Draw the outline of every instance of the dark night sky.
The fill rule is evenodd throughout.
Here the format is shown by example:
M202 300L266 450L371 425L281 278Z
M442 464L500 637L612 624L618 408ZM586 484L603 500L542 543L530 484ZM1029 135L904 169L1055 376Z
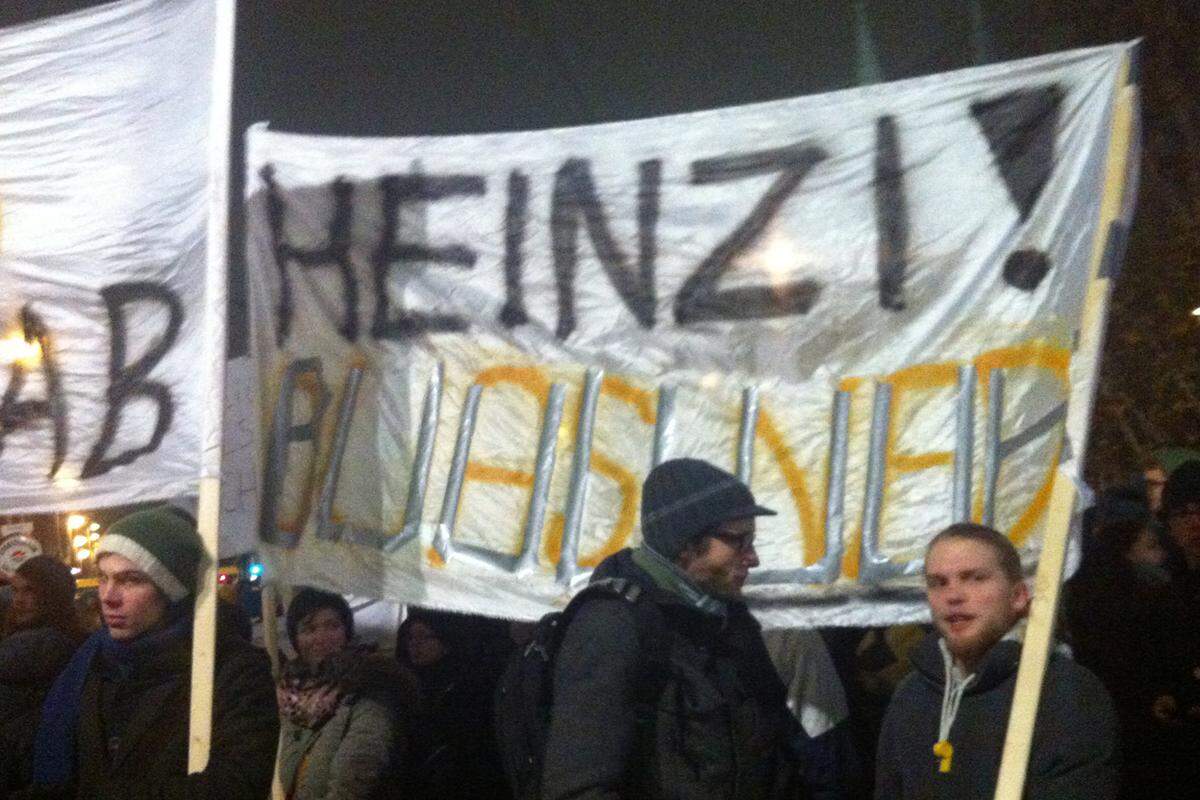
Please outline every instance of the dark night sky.
M652 116L833 90L858 84L855 4L849 0L756 3L572 0L402 0L256 0L239 4L234 120L235 185L240 181L241 133L251 123L266 119L278 130L348 135L427 135L541 128ZM969 16L962 0L925 0L919 3L871 0L868 21L878 64L887 79L967 67L975 57ZM1029 0L985 2L990 38L985 60L1003 60L1057 48L1030 34ZM9 0L0 6L0 26L97 4L92 0ZM230 347L238 352L244 339L240 284L241 224L233 214Z
M832 90L857 84L872 76L859 69L857 17L853 0L810 0L806 2L691 2L655 0L475 0L255 0L239 3L235 99L234 196L241 196L241 133L251 122L267 120L278 130L349 135L422 135L539 128L651 116ZM1147 139L1140 203L1125 270L1116 292L1114 316L1127 330L1181 317L1184 325L1159 353L1169 364L1200 362L1200 337L1187 327L1187 309L1200 303L1195 250L1177 249L1177 242L1200 236L1181 210L1182 234L1163 222L1163 203L1177 203L1167 180L1155 177L1156 164L1169 177L1177 147L1155 143L1199 122L1200 104L1182 106L1177 93L1160 88L1200 78L1195 0L985 0L974 36L967 0L865 0L867 33L874 46L875 79L893 79L1147 35L1148 87L1144 99ZM1136 396L1147 377L1124 381L1122 363L1146 364L1140 345L1109 336L1099 413L1127 414L1125 408L1181 402L1184 414L1200 418L1177 398ZM241 217L232 214L230 348L239 351L245 339ZM97 4L94 0L2 0L0 26ZM1198 437L1200 425L1172 426L1179 415L1170 410L1134 448ZM1178 291L1151 308L1142 300L1160 272ZM1096 440L1123 467L1130 436ZM1200 185L1182 187L1183 203L1194 202L1200 217Z

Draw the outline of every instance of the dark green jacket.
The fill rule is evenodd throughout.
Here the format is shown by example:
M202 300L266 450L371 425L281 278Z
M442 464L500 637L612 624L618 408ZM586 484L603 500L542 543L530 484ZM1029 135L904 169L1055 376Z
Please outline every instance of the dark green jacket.
M794 752L796 725L786 706L785 690L767 655L758 624L741 603L730 603L728 616L710 614L659 588L625 549L599 566L594 577L622 577L640 584L646 594L637 603L653 602L661 613L666 664L646 667L647 646L640 639L633 603L620 598L597 597L584 604L570 624L557 657L550 728L545 755L542 791L545 800L680 800L798 798L797 767ZM646 684L662 688L647 697Z

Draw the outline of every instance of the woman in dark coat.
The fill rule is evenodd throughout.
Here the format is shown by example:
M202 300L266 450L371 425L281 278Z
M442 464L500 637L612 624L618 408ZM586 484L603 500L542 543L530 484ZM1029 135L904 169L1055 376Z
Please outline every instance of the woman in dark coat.
M1153 528L1147 508L1124 502L1101 509L1092 535L1094 539L1077 574L1066 584L1065 609L1077 661L1094 671L1112 695L1120 721L1123 762L1121 798L1155 797L1163 799L1191 797L1197 775L1194 753L1186 752L1198 744L1177 713L1193 681L1192 670L1197 667L1197 635L1186 608L1163 565L1167 557Z
M74 608L75 580L68 567L53 558L41 555L25 561L11 578L13 597L4 621L4 635L0 643L0 795L22 784L21 771L31 747L41 705L51 685L86 635Z
M511 797L496 748L492 715L492 697L499 670L487 651L489 632L484 621L465 616L411 608L398 633L397 657L418 675L423 699L423 710L414 727L408 784L412 787L414 800L436 800L454 797L470 797L476 800L506 800Z
M354 619L346 600L341 596L305 587L295 596L287 612L287 632L298 657L284 667L276 694L282 719L279 770L282 785L289 800L373 800L411 797L404 787L401 766L406 747L408 724L418 705L416 679L394 661L353 643Z

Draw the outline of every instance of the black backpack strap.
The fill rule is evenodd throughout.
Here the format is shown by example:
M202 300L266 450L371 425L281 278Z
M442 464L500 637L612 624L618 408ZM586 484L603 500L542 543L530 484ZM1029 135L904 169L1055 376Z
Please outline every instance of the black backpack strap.
M647 592L641 584L625 578L613 577L601 579L589 584L573 598L563 613L565 624L589 598L599 595L621 598L632 605L641 655L641 668L642 676L638 686L645 702L655 702L664 688L670 671L671 638L661 607L646 596Z
M639 583L625 578L612 577L598 580L589 584L574 596L562 613L562 624L560 628L564 632L571 619L586 602L596 596L619 597L632 605L638 631L639 644L647 663L664 666L668 663L669 649L669 638L666 634L666 623L660 608L653 601L641 602L647 592Z

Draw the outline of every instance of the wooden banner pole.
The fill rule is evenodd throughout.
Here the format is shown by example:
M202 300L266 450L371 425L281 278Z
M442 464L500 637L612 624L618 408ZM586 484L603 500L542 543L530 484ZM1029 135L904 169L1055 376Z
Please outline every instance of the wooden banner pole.
M271 665L272 674L277 680L280 674L278 621L276 614L277 601L279 596L274 582L266 582L263 587L261 595L263 634L264 643Z
M280 659L278 621L276 611L279 594L275 582L268 582L263 585L262 596L262 618L264 645L270 659L273 678L278 680L281 668ZM276 752L271 793L271 800L285 800L285 795L279 773L279 756L282 746L282 738Z
M221 441L224 401L226 285L228 238L229 167L235 27L235 0L214 0L214 41L211 80L211 101L208 125L208 209L204 309L204 336L202 392L203 416L201 436L198 530L208 557L198 575L194 614L189 730L188 773L202 772L208 764L211 743L216 636L216 597L219 542Z
M1059 468L1055 477L1042 549L1034 584L1034 596L1024 640L994 800L1022 800L1036 717L1046 667L1052 649L1058 600L1076 492L1072 477ZM1109 278L1099 274L1111 223L1120 217L1124 195L1136 92L1136 87L1128 86L1129 58L1127 54L1118 79L1105 176L1105 185L1090 263L1090 278L1081 323L1080 341L1075 353L1099 355L1111 286ZM1094 391L1083 400L1088 417Z
M996 800L1021 800L1044 673L1049 659L1054 631L1058 597L1069 529L1076 493L1072 479L1060 470L1055 477L1047 523L1047 531L1034 582L1034 597L1025 634L997 785Z
M199 531L210 559L201 568L197 586L194 611L189 732L188 773L202 772L207 765L210 751L216 642L217 535L220 504L219 478L206 477L201 479L197 521Z

